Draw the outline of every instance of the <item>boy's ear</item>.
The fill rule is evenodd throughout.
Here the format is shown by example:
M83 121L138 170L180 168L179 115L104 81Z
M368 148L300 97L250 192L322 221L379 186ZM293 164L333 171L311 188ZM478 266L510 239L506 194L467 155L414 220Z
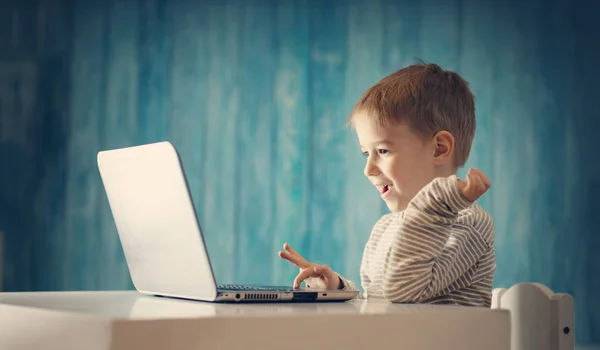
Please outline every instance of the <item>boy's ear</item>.
M445 131L441 131L435 134L434 139L433 156L434 164L441 165L447 162L452 160L455 142L454 138L451 133Z

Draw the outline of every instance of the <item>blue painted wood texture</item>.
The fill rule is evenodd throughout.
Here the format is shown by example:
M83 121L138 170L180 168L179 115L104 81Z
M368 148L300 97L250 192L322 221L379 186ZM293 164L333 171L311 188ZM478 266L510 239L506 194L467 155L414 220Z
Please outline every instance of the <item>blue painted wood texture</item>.
M459 72L469 81L477 99L477 133L468 166L478 167L491 176L493 188L480 202L495 218L498 267L495 286L507 286L520 281L537 281L575 296L578 344L600 343L600 258L597 253L600 176L596 136L600 126L598 25L592 1L465 1L304 1L230 0L221 3L177 0L37 1L22 3L0 0L0 229L5 236L3 283L5 290L124 289L132 286L96 166L97 151L166 139L172 141L180 151L219 282L290 284L297 270L277 258L276 251L287 241L310 259L326 264L357 282L362 250L372 226L386 208L361 172L364 165L353 131L342 126L358 96L378 79L421 58Z

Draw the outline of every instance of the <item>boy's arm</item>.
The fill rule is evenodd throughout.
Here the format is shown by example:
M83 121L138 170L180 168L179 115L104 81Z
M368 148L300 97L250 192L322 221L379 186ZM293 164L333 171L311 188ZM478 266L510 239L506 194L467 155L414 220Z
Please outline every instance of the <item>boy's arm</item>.
M369 264L368 261L368 251L370 240L365 246L363 253L360 269L360 275L362 287L364 291L363 293L359 295L359 298L367 298L367 293L368 287L370 283L370 280L367 273ZM345 278L338 274L341 282L341 290L359 290L356 286L352 281Z
M488 245L479 232L471 225L461 224L456 221L458 212L473 204L463 196L458 186L458 180L456 176L445 178L437 178L416 195L403 214L400 230L396 235L384 264L383 296L391 302L419 302L432 298L466 273L488 249ZM473 219L473 221L488 220L490 229L492 224L489 216Z
M338 290L347 291L359 291L359 290L356 286L353 281L347 279L340 275L337 276L340 278L340 287L342 287ZM367 297L367 290L364 284L364 280L361 272L361 279L363 283L363 287L364 291L363 293L358 292L360 293L356 296L356 299L366 299Z

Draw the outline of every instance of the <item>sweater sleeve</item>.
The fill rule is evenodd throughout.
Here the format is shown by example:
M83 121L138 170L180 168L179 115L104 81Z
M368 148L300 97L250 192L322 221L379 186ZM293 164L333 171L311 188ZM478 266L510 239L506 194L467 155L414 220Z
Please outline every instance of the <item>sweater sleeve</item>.
M360 275L362 287L364 292L359 294L357 298L360 299L365 299L368 297L367 292L370 281L368 274L369 268L368 255L369 245L370 239L365 246L363 253L360 269ZM342 283L342 290L351 291L358 290L357 286L352 281L347 279L340 275L338 275Z
M459 189L456 175L446 178L437 178L419 192L409 204L403 215L401 223L385 261L383 279L383 297L391 302L422 302L435 296L448 287L472 268L487 249L487 243L472 225L457 223L458 212L469 207L472 203L463 197Z

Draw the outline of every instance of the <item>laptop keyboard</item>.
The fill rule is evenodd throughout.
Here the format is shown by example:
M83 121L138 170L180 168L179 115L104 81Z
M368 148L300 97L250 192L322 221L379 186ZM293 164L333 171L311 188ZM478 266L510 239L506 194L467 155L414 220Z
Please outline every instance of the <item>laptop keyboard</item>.
M245 285L225 284L218 284L218 289L226 290L241 291L293 291L293 288L287 287L269 287L249 286Z

